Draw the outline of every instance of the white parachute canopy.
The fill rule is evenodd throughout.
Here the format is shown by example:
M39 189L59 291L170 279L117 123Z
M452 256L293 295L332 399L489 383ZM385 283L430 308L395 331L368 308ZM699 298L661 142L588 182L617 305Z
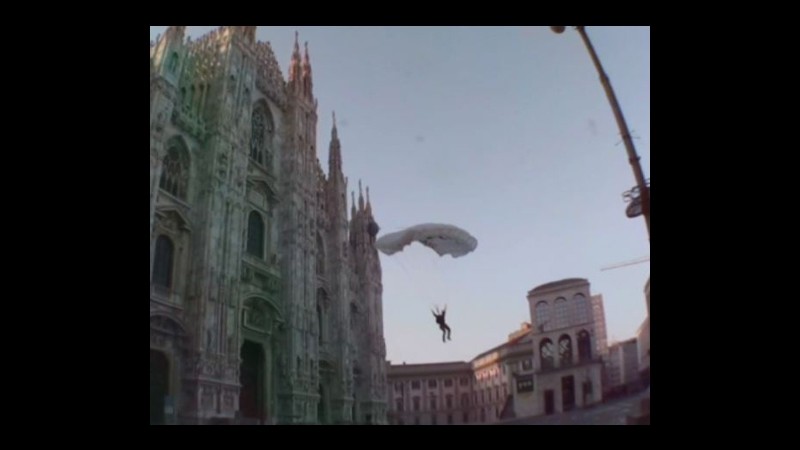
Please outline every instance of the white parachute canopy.
M454 258L462 256L475 250L477 246L477 239L464 230L455 226L446 224L420 224L403 230L385 235L376 241L376 248L387 255L391 255L401 250L415 241L420 243L432 249L441 256L449 254Z

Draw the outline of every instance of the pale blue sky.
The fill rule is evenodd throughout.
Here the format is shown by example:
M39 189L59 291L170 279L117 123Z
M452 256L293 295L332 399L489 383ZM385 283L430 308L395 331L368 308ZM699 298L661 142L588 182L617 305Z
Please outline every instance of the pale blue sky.
M649 262L607 271L600 267L649 255L649 244L643 219L627 219L621 193L636 184L609 104L581 37L571 28L558 36L545 27L265 27L258 27L257 39L271 42L285 77L296 31L309 45L319 117L317 147L326 172L332 110L336 110L346 176L355 190L360 177L369 186L374 212L383 233L424 222L452 223L467 230L479 240L477 251L462 258L442 257L418 243L391 257L382 254L384 322L388 358L396 364L468 359L504 341L524 321L530 321L526 292L539 284L569 277L589 278L593 292L604 295L609 340L631 338L647 313L642 289L649 274ZM650 173L650 27L586 27L615 90L635 140L646 178ZM429 310L434 303L447 305L453 340L445 344ZM193 39L216 27L187 27ZM151 41L167 27L150 27Z

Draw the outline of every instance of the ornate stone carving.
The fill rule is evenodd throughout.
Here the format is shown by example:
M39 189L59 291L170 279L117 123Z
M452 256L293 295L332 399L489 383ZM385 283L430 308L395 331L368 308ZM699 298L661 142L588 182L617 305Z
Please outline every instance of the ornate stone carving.
M263 311L253 310L248 311L248 324L254 327L262 329L266 326L266 319L265 315Z
M172 215L167 214L161 217L159 221L162 227L168 230L175 231L178 229L176 221Z
M266 273L257 272L255 275L255 284L259 286L262 290L267 291L271 290L270 289L269 277Z
M205 376L210 377L214 376L215 372L215 370L214 363L210 361L204 361L201 365L201 374Z
M229 336L227 339L227 348L230 350L228 351L233 350L239 348L239 346L235 344L237 340L236 340L235 336Z
M224 410L227 412L234 410L234 395L227 391L224 397Z
M280 107L285 107L287 103L286 92L286 84L281 73L280 68L269 43L258 42L255 48L257 55L257 67L255 84L257 88Z
M216 347L216 341L215 334L211 331L213 330L207 330L206 335L206 346L207 350L211 351L212 350Z
M207 411L213 409L214 397L214 388L210 386L201 386L201 405L202 409Z
M207 210L210 197L220 196L240 207L249 202L246 197L248 177L265 177L270 187L267 202L274 210L270 249L261 263L243 255L246 241L246 218L244 210L232 211L235 228L223 236L198 233L192 237L200 249L188 257L202 259L180 273L176 281L197 299L164 310L164 314L182 318L191 332L193 350L203 352L203 361L177 357L179 330L167 322L151 325L151 345L162 346L180 361L180 369L191 385L181 399L188 402L185 413L208 417L223 411L227 417L238 409L238 388L228 388L239 382L240 350L245 335L252 339L254 332L267 339L264 329L270 329L271 354L277 364L274 377L279 405L269 404L269 412L284 421L313 422L318 414L315 396L321 373L330 378L337 398L353 394L354 382L352 367L358 360L364 370L360 401L381 403L384 370L366 364L371 351L382 361L386 345L380 337L380 310L367 316L365 306L357 316L359 329L350 329L349 302L368 299L370 307L381 299L380 289L373 288L377 279L379 286L380 268L377 258L361 251L363 238L358 249L349 245L351 224L360 229L365 219L358 216L355 224L340 216L341 209L350 209L339 192L327 192L328 180L313 157L297 151L302 133L303 150L308 150L314 130L314 103L304 98L292 105L278 64L268 43L252 44L245 60L237 52L234 80L226 79L230 69L222 56L214 56L222 43L215 34L202 45L181 43L188 54L197 55L209 50L208 62L199 57L197 66L181 61L187 87L214 83L214 90L207 95L207 117L213 117L216 135L210 145L193 143L192 170L209 175L206 179L192 179L192 190L200 195L186 197L192 209L178 206L185 217L220 221L218 213ZM252 102L263 94L272 113L275 127L272 170L296 167L293 179L276 180L262 170L248 168L251 129L249 111L254 105L247 100L246 89ZM181 135L201 134L205 126L200 113L169 104L155 89L169 88L151 82L151 156L169 128L161 126L173 116ZM325 263L331 306L330 323L326 322L326 349L317 349L316 321L310 320L308 311L289 312L292 308L313 308L318 280L313 269L317 231L330 240ZM222 257L223 248L229 249L220 268L230 284L224 291L196 279L195 272L202 274L213 262L204 260L209 253L213 259ZM206 316L205 309L221 310L220 305L207 303L210 296L225 302L237 301L231 309L226 308L227 330L214 336L217 322ZM342 399L330 406L331 417L342 418L350 415L352 404ZM184 227L181 216L173 213L173 217L152 230ZM159 184L158 161L153 157L151 173L153 187ZM211 386L217 382L226 385L207 394L194 380ZM175 245L188 245L187 235L175 232ZM385 408L372 409L373 420L384 420ZM296 374L294 358L298 353L304 358ZM301 117L307 129L298 130L294 117ZM353 363L345 368L342 356L347 352ZM180 308L186 308L194 317L178 316ZM305 340L310 340L307 357L303 351ZM210 81L223 74L226 78L219 83ZM212 336L204 320L211 322ZM258 298L252 305L243 300ZM304 199L309 201L308 209L303 208ZM232 144L243 147L232 151Z
M154 332L168 336L174 336L183 335L183 331L179 324L167 317L159 315L150 317L150 325L151 333Z
M237 189L242 189L244 185L245 176L244 175L244 170L241 165L238 165L236 169L235 184Z
M244 307L244 323L247 328L264 333L268 334L272 333L275 321L269 305L262 300L254 299L250 299L245 302Z
M159 348L165 348L166 344L166 337L162 334L158 332L151 330L150 333L150 342L151 346Z
M167 116L168 118L168 109L165 107L160 109L156 116L154 123L154 129L157 134L161 134L163 132Z
M225 369L224 379L229 380L238 381L239 377L239 370L237 366L227 366Z
M288 370L287 358L284 354L279 360L279 370L281 375L283 379L288 379L289 375Z
M220 152L217 158L217 176L224 179L226 176L228 168L228 155L224 152Z

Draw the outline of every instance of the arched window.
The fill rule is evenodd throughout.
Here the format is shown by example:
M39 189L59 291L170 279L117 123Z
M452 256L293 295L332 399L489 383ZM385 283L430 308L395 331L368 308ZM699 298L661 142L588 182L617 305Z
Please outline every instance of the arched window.
M172 242L168 237L162 235L157 238L156 243L153 273L153 284L167 289L171 287L171 280L173 262L174 246Z
M324 276L325 272L325 265L324 267L325 262L324 245L321 236L317 233L317 242L316 265L316 271L317 275Z
M554 368L554 350L552 341L549 339L544 339L540 344L540 352L541 366L542 370Z
M163 161L162 171L159 186L172 195L180 199L185 200L186 196L188 177L188 158L185 150L179 140L175 139L170 142L167 153Z
M579 362L587 361L591 359L591 339L589 333L585 330L581 330L578 334L577 338L578 342L578 352Z
M260 215L256 212L252 211L249 216L248 222L247 253L253 256L263 259L264 257L264 243L265 231L264 222Z
M355 329L358 322L358 308L355 302L351 302L350 307L350 323L351 329Z
M319 339L319 343L322 344L323 340L323 312L322 307L319 303L317 306L318 332Z
M565 298L559 297L554 301L552 318L553 324L553 328L561 328L569 325L568 324L567 303Z
M324 314L324 307L323 305L325 293L320 288L317 292L317 303L318 337L318 341L321 346L324 342L324 332L325 328L324 323L325 319Z
M591 321L591 313L589 304L585 296L581 294L576 294L573 301L576 314L576 323L581 324L586 323Z
M253 110L251 118L251 128L250 157L259 164L269 167L272 159L272 145L274 134L274 124L268 108L263 102L259 102Z
M568 335L564 334L559 339L559 365L563 367L568 366L572 364L572 348L571 339Z
M178 56L177 52L172 52L170 56L168 63L168 70L173 74L177 73L179 60L179 56Z
M543 332L545 324L549 321L549 304L545 301L541 301L536 304L535 308L536 324L539 329L539 332Z

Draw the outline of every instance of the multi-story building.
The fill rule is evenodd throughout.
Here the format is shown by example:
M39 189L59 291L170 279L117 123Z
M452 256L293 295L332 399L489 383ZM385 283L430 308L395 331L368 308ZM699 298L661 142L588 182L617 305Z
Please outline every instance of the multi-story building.
M647 308L647 316L637 331L639 372L641 387L646 388L646 393L641 399L637 409L627 419L628 424L650 425L650 397L649 393L650 379L650 278L648 277L644 290Z
M378 230L367 190L366 202L359 183L358 203L352 193L349 217L341 149L334 118L326 175L317 156L317 105L307 45L303 56L296 39L286 81L269 43L255 41L256 26L225 26L193 41L185 36L184 26L171 26L150 45L150 423L386 423L381 267L373 242Z
M602 358L608 355L608 344L603 298L602 294L598 294L596 295L592 295L591 300L592 318L595 329L595 350Z
M637 331L639 366L640 379L644 387L645 386L649 385L650 359L650 322L649 317L647 317Z
M560 412L601 402L603 389L602 372L602 355L607 353L602 295L590 296L589 282L584 279L567 279L539 286L528 293L533 326L527 322L509 335L507 341L478 355L469 362L389 365L387 399L391 424L489 424L508 419ZM443 379L461 379L457 396L460 400L456 411L431 408L448 392L424 390L423 386L440 386Z
M390 424L489 424L512 418L525 417L536 414L536 408L534 384L533 345L531 324L526 322L516 331L509 334L507 341L478 355L469 362L389 365L388 374L388 398ZM458 380L457 393L446 390L454 384L447 379ZM447 395L453 395L453 403L448 399Z
M506 418L517 417L517 409L524 409L524 395L528 386L526 381L532 374L532 361L530 333L531 328L529 323L524 323L519 331L510 334L507 341L495 347L476 356L471 362L472 371L474 376L473 393L473 413L476 423L493 423ZM514 401L518 386L521 386L522 401Z
M534 360L534 385L536 392L534 414L552 414L590 405L602 401L602 360L598 350L598 338L605 339L599 335L598 330L606 325L598 322L602 312L602 298L598 296L591 298L589 281L585 279L573 278L544 284L535 288L528 293L528 298L533 326Z
M533 387L532 347L530 338L531 328L529 323L524 323L519 331L510 334L507 342L481 353L469 362L460 362L389 365L387 401L389 405L389 421L394 424L489 424L507 418L529 415L531 408L529 404Z
M609 354L605 361L608 374L608 384L603 386L607 392L622 393L637 389L640 384L639 363L639 347L636 337L625 341L614 343L609 348Z
M465 362L444 362L446 363L389 365L387 388L390 424L408 425L466 424L471 422L470 396L472 392L473 378L470 364Z
M640 370L642 373L642 380L645 385L649 386L650 376L650 280L649 276L644 288L647 307L647 317L642 325L638 334L640 343Z

